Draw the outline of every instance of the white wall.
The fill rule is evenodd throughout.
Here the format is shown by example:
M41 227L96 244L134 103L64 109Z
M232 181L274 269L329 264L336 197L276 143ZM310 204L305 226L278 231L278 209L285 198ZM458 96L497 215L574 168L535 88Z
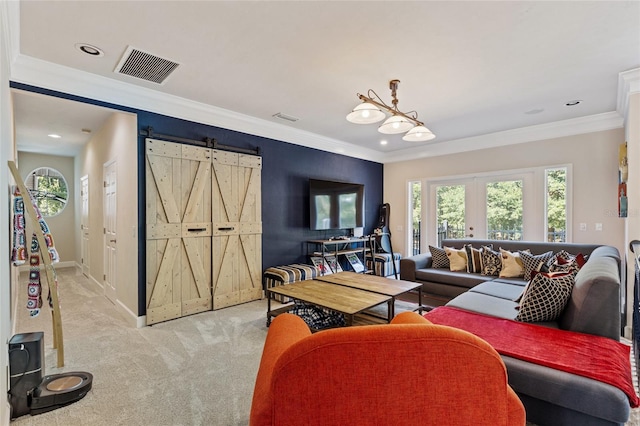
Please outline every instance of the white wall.
M406 255L407 239L406 232L400 232L398 226L406 231L408 212L407 183L412 180L452 176L469 175L506 170L566 164L572 164L573 174L573 206L572 229L573 241L613 245L622 251L624 243L624 220L617 217L617 195L618 145L624 142L624 128L579 135L437 157L388 164L384 165L384 200L392 206L391 227L394 248ZM579 231L579 223L587 223L588 231ZM595 231L595 223L603 223L603 231Z
M76 243L74 236L77 233L75 227L75 192L74 159L71 157L66 157L32 153L26 152L18 152L18 168L24 182L29 173L35 169L41 167L50 167L60 172L64 177L67 183L69 198L67 204L62 212L56 216L44 218L51 232L54 242L55 247L60 257L60 263L75 263ZM31 242L32 229L31 225L27 219L27 223L25 235L27 243Z
M116 288L117 306L123 310L134 325L138 326L138 240L137 236L138 228L137 220L138 216L137 202L138 194L137 163L137 118L134 114L114 112L110 117L94 135L76 160L76 175L78 180L85 175L89 175L89 222L90 278L99 285L103 284L104 264L103 216L103 166L108 162L116 160L117 176L116 207L117 257ZM77 213L75 228L80 229L80 215ZM79 248L76 252L76 261L80 263L80 253Z

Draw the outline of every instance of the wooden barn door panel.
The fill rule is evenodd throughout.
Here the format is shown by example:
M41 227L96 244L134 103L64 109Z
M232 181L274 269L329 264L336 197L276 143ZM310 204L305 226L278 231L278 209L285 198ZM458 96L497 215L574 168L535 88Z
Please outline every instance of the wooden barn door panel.
M261 271L261 200L260 196L261 180L261 158L253 156L213 150L212 196L213 210L213 250L214 254L213 267L213 310L262 298Z
M211 198L210 161L211 151L207 149L149 139L146 142L147 164L146 170L147 202L147 325L211 309L211 295L210 291L211 275Z

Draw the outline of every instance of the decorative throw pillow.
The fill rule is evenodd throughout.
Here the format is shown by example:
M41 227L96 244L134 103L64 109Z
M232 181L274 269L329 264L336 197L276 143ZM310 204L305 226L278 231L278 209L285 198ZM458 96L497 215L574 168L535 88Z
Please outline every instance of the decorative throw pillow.
M518 252L511 252L500 248L500 250L502 261L502 266L498 277L504 278L524 277L524 266L521 258Z
M538 255L534 255L527 251L520 251L519 254L523 264L524 268L524 279L528 281L532 279L532 271L541 272L549 260L553 258L553 252L551 251Z
M575 281L573 273L535 273L534 276L527 286L521 298L518 315L516 316L516 320L524 322L529 322L552 321L558 319L570 298Z
M481 274L491 276L498 276L500 272L502 265L501 260L501 256L499 252L494 251L492 246L482 246L481 249L482 271Z
M467 272L472 273L480 273L482 270L481 252L480 249L473 248L471 244L467 244L464 246L467 258Z
M465 249L460 249L460 250L448 247L444 247L445 252L446 252L449 259L450 269L452 271L466 271L467 267L467 258Z
M445 250L441 248L436 247L429 245L429 249L432 257L432 268L448 268L450 267L449 263L449 259Z

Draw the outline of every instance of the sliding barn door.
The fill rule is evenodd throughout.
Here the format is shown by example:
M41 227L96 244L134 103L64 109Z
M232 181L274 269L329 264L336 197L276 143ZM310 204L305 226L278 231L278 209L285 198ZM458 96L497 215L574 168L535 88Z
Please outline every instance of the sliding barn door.
M146 216L147 298L147 324L152 324L212 309L211 284L211 213L211 149L147 139L146 144Z
M261 200L261 157L222 151L213 150L212 200L213 210L212 216L213 230L213 310L262 298L261 270L262 246Z

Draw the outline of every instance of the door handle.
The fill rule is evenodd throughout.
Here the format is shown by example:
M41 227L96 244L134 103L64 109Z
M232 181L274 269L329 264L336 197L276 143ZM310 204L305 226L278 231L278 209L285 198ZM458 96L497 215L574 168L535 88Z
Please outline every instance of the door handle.
M218 230L223 231L233 231L234 229L234 227L219 227Z
M191 232L201 232L206 231L206 228L188 228L188 231Z

